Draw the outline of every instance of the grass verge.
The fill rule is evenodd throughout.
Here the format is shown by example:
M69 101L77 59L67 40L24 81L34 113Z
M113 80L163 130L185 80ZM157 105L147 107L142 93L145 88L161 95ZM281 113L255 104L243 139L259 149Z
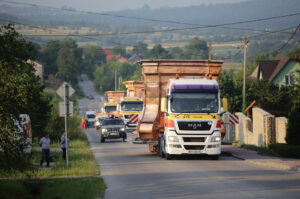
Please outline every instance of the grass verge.
M60 198L65 199L71 199L94 198L103 198L104 194L105 186L102 178L98 177L82 177L80 178L66 178L44 179L43 180L37 179L32 180L24 179L18 179L0 180L0 198L7 199L16 198L29 199L33 198L42 199L56 199Z
M52 198L50 199L67 198L73 199L82 198L104 198L105 185L101 177L99 177L99 169L92 153L89 149L90 146L84 133L84 139L80 140L79 139L70 141L69 159L69 166L67 167L65 162L62 158L62 152L59 147L59 143L54 143L51 147L50 152L52 159L50 168L41 168L38 166L41 158L41 149L39 148L33 151L31 159L33 164L36 165L36 169L24 172L6 173L0 170L0 196L1 199L20 198L41 198L45 199Z

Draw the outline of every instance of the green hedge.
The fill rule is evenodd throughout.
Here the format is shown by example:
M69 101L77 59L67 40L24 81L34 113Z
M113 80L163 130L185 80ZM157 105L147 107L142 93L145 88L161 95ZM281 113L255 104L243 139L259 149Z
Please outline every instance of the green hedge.
M280 144L270 144L269 147L275 154L277 154L282 157L292 158L296 158L300 159L300 145L296 145Z

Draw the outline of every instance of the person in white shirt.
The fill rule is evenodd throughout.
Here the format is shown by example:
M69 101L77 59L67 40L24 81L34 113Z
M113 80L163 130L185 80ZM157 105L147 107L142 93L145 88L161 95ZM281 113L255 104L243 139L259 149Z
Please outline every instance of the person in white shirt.
M40 166L42 166L45 159L46 159L47 163L47 167L49 167L50 155L50 145L51 141L49 137L49 134L47 134L42 138L41 139L39 143L42 148L42 158L40 164Z
M66 160L66 148L69 147L69 139L68 141L65 135L65 131L62 132L61 141L61 148L63 152L62 156L63 160Z

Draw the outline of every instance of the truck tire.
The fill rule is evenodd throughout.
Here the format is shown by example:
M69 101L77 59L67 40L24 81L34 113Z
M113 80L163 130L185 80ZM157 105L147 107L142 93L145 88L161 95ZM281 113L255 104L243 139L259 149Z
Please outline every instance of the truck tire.
M158 155L162 158L166 157L165 156L163 148L164 146L164 141L163 136L160 136L159 143L159 148Z
M169 154L166 153L165 156L167 160L172 160L173 158L173 156Z
M219 160L219 155L212 155L210 156L212 160Z
M101 136L100 142L103 143L105 142L105 138L104 138Z

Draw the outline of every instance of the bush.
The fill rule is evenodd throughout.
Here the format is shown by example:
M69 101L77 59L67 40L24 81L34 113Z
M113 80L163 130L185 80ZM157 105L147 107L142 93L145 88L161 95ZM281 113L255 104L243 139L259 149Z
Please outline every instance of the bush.
M299 133L300 125L300 102L296 102L298 103L295 103L290 112L288 118L287 130L286 141L289 145L300 145L300 131Z
M296 158L300 159L300 145L296 145L280 144L270 144L269 147L274 153L282 157L292 158Z

